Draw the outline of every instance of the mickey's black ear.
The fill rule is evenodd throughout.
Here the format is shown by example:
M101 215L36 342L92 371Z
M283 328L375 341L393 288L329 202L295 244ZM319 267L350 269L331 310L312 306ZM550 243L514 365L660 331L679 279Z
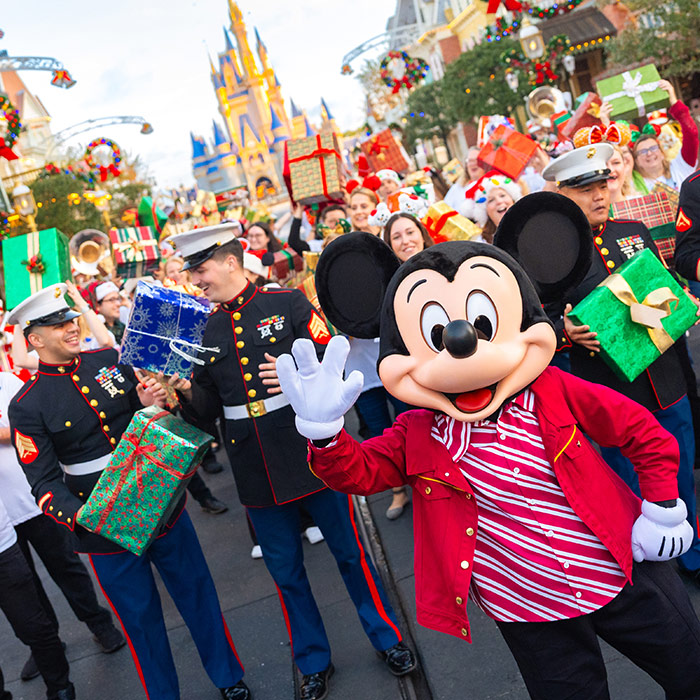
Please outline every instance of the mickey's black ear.
M379 238L368 233L350 232L332 241L324 250L317 265L315 282L320 304L329 321L340 330L348 335L360 338L374 338L379 336L380 310L390 280L400 265L399 261L388 246Z
M524 197L512 206L504 215L494 237L494 244L508 253L520 263L532 281L543 303L554 301L581 282L590 268L593 248L591 228L582 210L570 199L560 194L548 192L537 192Z

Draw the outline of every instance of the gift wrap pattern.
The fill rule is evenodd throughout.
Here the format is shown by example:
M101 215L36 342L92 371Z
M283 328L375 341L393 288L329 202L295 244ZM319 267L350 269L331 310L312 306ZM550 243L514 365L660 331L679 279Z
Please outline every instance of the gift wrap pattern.
M186 487L214 438L168 412L156 407L150 407L136 412L78 517L77 522L90 531L100 535L137 555L141 555L158 535L170 517Z
M8 310L12 309L32 294L46 287L72 279L68 238L56 228L52 228L19 236L13 236L2 241L2 247L6 296L5 305ZM31 272L28 268L29 261L35 255L39 255L43 267Z
M576 325L589 325L601 345L600 356L619 377L631 382L639 375L697 321L695 305L651 250L646 249L636 254L590 293L568 315Z
M482 164L487 165L486 170L493 168L516 181L525 169L531 157L535 154L539 147L531 138L501 124L493 133L490 139L481 149L478 157Z
M120 362L154 372L162 371L166 376L176 373L182 377L191 377L193 364L202 362L197 357L201 349L201 343L211 307L207 299L193 296L172 289L168 289L141 281L137 285L134 300L122 341Z
M368 139L360 144L362 152L366 155L369 165L375 172L385 169L391 169L399 173L404 173L410 169L410 162L407 154L403 147L394 137L390 129L387 128L373 135Z
M481 234L481 228L476 224L453 209L445 201L439 201L431 205L426 215L422 220L434 242L438 243L447 241L470 240Z
M648 64L605 79L599 80L596 85L596 90L601 99L612 104L610 119L634 120L656 110L668 107L670 103L668 93L658 87L660 76L654 65Z
M159 245L153 230L150 226L141 226L121 229L113 228L108 231L113 250L118 276L125 278L135 278L142 277L158 268L160 257Z
M332 199L343 198L345 177L336 137L332 134L320 134L313 136L286 141L286 152L293 199L300 204L311 204Z

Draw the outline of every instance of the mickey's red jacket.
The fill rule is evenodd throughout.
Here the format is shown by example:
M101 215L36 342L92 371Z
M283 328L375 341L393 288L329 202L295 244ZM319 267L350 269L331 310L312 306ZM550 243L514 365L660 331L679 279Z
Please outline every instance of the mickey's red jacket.
M413 490L417 622L427 627L471 640L466 608L479 514L473 493L443 445L430 436L434 412L418 409L400 415L395 424L382 435L359 444L343 430L334 444L324 448L310 447L310 467L328 486L341 492L368 495L409 483ZM632 570L631 529L640 512L640 501L602 459L586 439L584 432L601 446L618 446L636 467L643 497L651 502L678 498L677 477L679 450L676 440L662 427L647 409L605 386L590 383L549 366L531 386L545 450L570 505L613 555L630 581Z

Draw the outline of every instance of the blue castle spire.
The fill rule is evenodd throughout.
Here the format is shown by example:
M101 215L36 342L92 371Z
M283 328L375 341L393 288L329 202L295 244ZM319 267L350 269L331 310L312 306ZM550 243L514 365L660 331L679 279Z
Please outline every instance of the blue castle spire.
M214 146L218 146L227 143L227 140L224 135L216 120L213 120Z
M202 139L194 136L194 133L190 132L191 141L193 156L194 160L195 159L205 156L206 154L205 144L204 144Z
M306 132L305 136L306 135L307 137L311 136L315 136L316 132L312 129L310 124L306 116L304 114L304 121Z
M234 49L228 29L225 27L223 28L225 39L225 43L226 51L233 51Z
M323 97L321 99L321 104L323 108L324 111L325 109L326 116L329 121L333 120L334 118L329 109Z
M290 102L292 114L292 118L294 118L302 116L302 112L298 108L294 102L290 97Z

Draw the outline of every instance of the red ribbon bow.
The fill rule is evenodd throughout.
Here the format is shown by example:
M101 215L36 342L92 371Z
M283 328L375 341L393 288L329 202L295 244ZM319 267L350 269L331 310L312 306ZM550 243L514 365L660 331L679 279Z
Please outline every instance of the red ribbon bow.
M381 149L385 149L389 147L388 146L379 142L379 136L377 135L371 139L371 146L368 153L370 155L381 155ZM399 90L395 90L396 93Z
M535 64L536 78L536 83L541 84L545 79L549 80L556 81L557 77L551 70L551 63L548 61L546 61L541 63L539 62Z
M441 231L448 219L459 214L455 209L441 214L436 220L429 216L424 219L424 223L429 233L435 242L443 242L449 239L445 236L440 234Z
M321 137L318 133L316 136L317 148L309 154L307 154L293 158L287 158L287 163L289 164L311 159L315 157L319 157L319 169L320 167L324 196L328 199L330 196L327 188L327 184L325 162L323 156L328 155L333 155L339 160L341 160L340 154L336 150L322 147Z
M520 12L522 9L522 4L516 0L503 0L503 3L506 9L515 12ZM488 4L486 14L493 14L497 12L498 8L501 3L501 0L488 0Z

